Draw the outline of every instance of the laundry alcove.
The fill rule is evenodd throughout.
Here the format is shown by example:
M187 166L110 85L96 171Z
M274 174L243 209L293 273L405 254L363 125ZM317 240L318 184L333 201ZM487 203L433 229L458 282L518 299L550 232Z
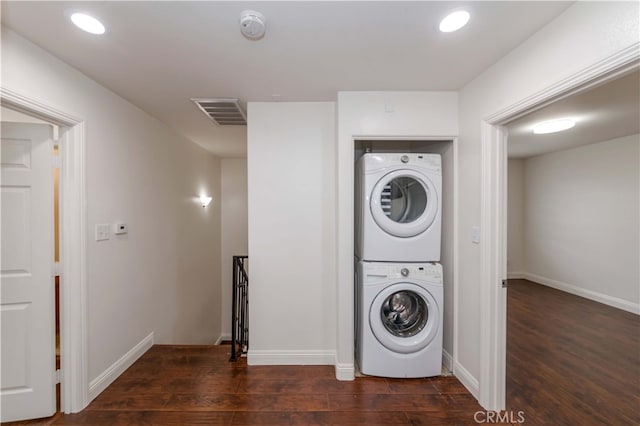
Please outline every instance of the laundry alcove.
M454 283L455 262L454 255L454 224L455 158L454 154L456 138L440 138L401 139L403 138L354 139L354 161L356 162L366 153L404 153L427 154L440 154L442 162L442 199L440 200L442 208L441 262L443 269L444 300L443 359L443 366L451 372L454 340L454 314L455 310Z

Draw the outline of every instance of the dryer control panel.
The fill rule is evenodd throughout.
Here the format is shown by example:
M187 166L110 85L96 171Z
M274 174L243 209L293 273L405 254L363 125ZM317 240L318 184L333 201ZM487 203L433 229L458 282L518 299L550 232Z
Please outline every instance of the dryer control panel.
M362 158L364 169L367 173L391 167L399 167L403 166L421 169L429 170L437 173L441 173L441 158L440 154L415 153L367 153Z

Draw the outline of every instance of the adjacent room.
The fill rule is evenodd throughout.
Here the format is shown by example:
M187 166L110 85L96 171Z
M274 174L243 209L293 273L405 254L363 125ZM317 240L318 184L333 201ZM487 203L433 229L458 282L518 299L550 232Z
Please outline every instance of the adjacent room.
M622 424L637 422L638 383L640 339L640 267L640 210L640 73L634 72L592 89L558 101L509 124L508 209L507 406L524 408L530 419L542 423L586 424L591 422ZM557 411L557 404L572 406L571 411ZM555 123L564 127L547 129Z

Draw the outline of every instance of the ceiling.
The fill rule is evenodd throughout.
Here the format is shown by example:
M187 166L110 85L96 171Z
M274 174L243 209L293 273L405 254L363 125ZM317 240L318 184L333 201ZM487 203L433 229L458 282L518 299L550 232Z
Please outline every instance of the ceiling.
M340 90L458 90L570 6L572 2L481 2L375 1L325 2L321 1L277 2L211 1L189 2L183 1L161 2L142 1L50 2L2 1L2 23L167 124L179 133L222 157L246 156L246 126L219 126L203 115L189 98L238 97L245 108L247 101L333 101ZM240 35L239 15L245 8L260 11L267 19L267 31L263 40L251 41ZM73 11L84 11L100 18L108 29L104 36L91 36L72 26L67 17ZM471 21L459 32L445 34L437 30L438 22L449 12L462 6L471 12Z
M508 158L524 158L572 148L579 146L605 141L629 135L640 133L640 72L637 71L585 92L577 94L556 102L540 110L531 113L510 123L508 127ZM575 127L561 132L541 135L533 134L533 126L539 122L559 118L573 118L576 122Z

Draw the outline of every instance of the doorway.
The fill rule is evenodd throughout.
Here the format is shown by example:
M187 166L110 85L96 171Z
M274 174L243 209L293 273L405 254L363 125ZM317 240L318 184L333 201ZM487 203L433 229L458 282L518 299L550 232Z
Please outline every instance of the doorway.
M486 116L481 121L481 155L482 159L481 178L482 195L480 212L481 228L486 236L480 243L481 264L480 273L480 325L481 329L480 354L481 376L479 394L481 403L486 409L503 410L505 406L506 363L506 288L500 285L506 278L507 225L506 215L507 155L506 151L507 137L506 125L517 118L542 108L569 96L580 93L634 71L640 66L637 43L619 50L596 62L587 61L582 69L536 92Z
M0 99L2 106L59 126L60 152L60 219L60 248L61 260L59 272L65 284L60 292L61 370L61 411L68 413L75 413L85 408L88 403L86 305L86 216L85 127L84 120L35 99L2 87L0 91Z
M527 420L537 423L634 423L640 414L635 405L625 403L640 396L636 381L640 363L636 356L640 348L637 331L640 326L639 261L639 213L640 97L640 73L636 71L584 92L563 99L508 124L508 190L507 273L509 284L507 291L506 400L507 410L522 411ZM575 127L555 133L537 134L531 132L537 124L558 118L575 120Z

